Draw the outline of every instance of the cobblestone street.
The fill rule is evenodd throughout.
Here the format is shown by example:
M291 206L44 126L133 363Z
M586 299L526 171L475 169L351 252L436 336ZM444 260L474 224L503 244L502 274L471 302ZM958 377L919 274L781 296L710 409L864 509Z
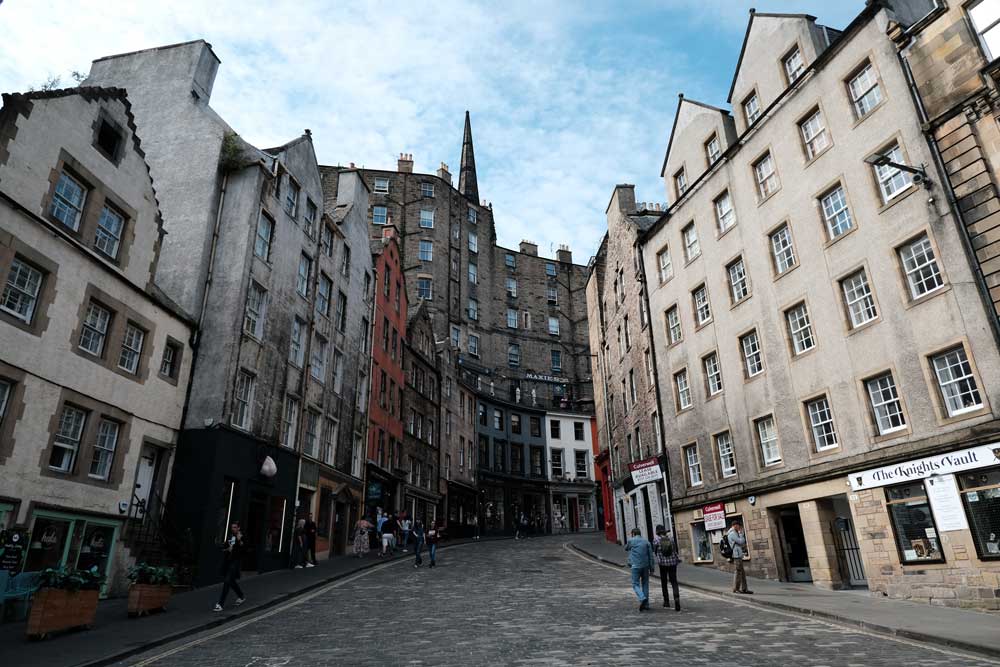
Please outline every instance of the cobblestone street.
M890 639L789 614L682 589L682 613L662 608L657 579L651 582L653 611L640 614L625 571L591 561L569 550L565 539L542 539L465 545L441 550L437 569L414 569L409 561L390 563L352 576L243 621L160 648L119 664L168 666L199 665L276 667L286 665L510 665L707 665L711 664L845 666L905 665L909 667L979 666L996 663L945 650ZM253 597L253 584L247 584L247 595Z

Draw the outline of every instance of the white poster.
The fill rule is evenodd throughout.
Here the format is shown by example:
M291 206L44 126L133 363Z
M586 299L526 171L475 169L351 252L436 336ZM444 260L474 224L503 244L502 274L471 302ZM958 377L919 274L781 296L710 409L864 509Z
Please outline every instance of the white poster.
M943 532L964 530L968 528L967 520L958 490L956 478L953 474L929 476L925 481L926 492L933 512L938 531Z

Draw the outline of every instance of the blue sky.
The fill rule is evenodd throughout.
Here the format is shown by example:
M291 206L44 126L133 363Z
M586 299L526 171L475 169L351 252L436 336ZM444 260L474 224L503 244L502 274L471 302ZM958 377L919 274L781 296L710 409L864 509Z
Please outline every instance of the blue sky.
M639 201L665 201L659 173L678 94L723 106L750 10L814 14L826 25L842 28L863 8L863 0L819 1L668 0L629 3L539 2L475 3L327 2L319 0L273 3L230 0L130 3L100 16L84 3L50 0L8 0L0 5L0 92L24 90L58 74L68 84L71 70L87 71L91 60L105 55L198 38L209 40L222 61L211 105L248 140L259 146L279 145L311 128L320 162L393 169L399 152L413 153L417 171L434 172L443 160L457 176L464 110L471 110L481 198L493 204L499 243L515 247L523 237L537 242L541 253L550 256L559 244L568 244L581 264L593 254L605 229L604 211L615 183L634 183Z

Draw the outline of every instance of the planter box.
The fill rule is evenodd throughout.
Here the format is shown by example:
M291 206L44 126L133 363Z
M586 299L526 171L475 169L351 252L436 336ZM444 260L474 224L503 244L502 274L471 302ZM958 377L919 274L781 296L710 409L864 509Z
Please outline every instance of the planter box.
M100 591L92 590L70 591L61 589L43 588L34 593L27 625L26 634L29 638L42 638L53 632L80 627L88 627L94 622Z
M129 616L140 616L155 610L164 610L172 594L172 587L168 584L132 584L129 589L128 612Z

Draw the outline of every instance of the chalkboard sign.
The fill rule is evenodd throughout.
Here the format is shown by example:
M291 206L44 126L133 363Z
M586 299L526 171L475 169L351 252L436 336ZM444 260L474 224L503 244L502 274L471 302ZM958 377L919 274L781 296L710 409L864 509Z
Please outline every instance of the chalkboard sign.
M14 528L0 531L0 570L9 571L12 575L20 572L28 544L28 534L26 530Z

